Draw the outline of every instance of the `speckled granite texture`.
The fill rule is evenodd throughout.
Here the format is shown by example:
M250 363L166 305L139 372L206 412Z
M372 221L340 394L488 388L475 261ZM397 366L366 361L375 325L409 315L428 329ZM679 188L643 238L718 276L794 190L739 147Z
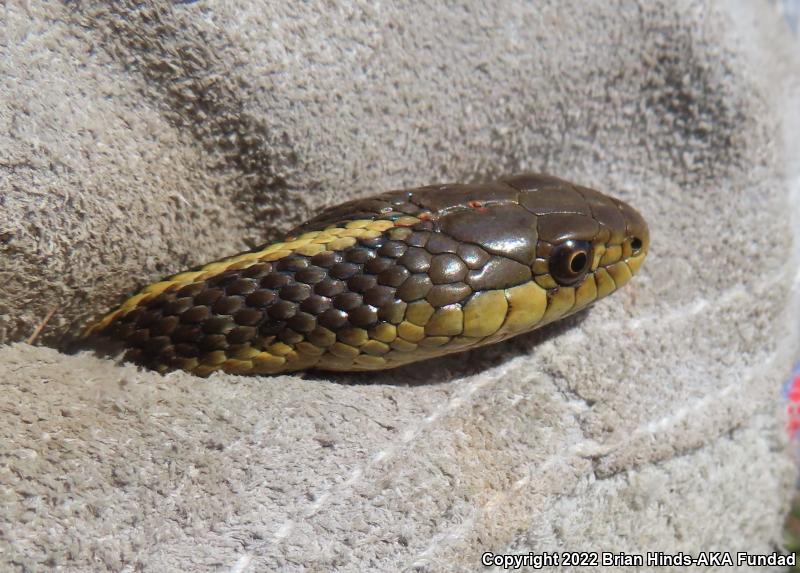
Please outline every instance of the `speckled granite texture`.
M0 524L0 569L80 571L482 571L481 552L772 550L777 547L794 475L782 436L778 391L797 353L794 299L798 126L798 63L789 32L767 3L611 2L464 3L323 5L249 2L25 3L10 1L0 12L0 306ZM573 320L502 345L382 374L263 377L160 375L85 354L67 355L58 350L86 322L147 281L276 236L324 205L386 189L447 181L477 181L524 169L547 171L619 196L637 207L651 223L652 249L644 270L630 286ZM53 309L36 347L24 342Z

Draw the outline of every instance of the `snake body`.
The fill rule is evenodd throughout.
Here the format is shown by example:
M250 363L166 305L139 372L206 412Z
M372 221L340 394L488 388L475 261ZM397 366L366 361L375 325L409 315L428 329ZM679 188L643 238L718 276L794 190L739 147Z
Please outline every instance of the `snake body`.
M161 371L183 369L204 377L217 370L240 374L261 374L310 369L349 371L386 369L503 340L576 312L627 283L644 262L650 241L645 220L625 202L548 175L521 173L486 184L447 184L390 192L332 207L288 233L281 242L269 244L172 276L148 286L86 329L83 337L97 346L125 350L127 359Z

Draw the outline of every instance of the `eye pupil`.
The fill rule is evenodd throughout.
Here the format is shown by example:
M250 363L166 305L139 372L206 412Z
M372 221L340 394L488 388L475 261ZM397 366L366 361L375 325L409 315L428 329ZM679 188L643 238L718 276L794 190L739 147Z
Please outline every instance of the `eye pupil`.
M586 265L588 259L585 252L577 252L572 258L570 264L570 269L573 273L577 274L583 271Z
M637 237L631 241L631 248L633 252L639 251L642 247L643 245L641 240Z

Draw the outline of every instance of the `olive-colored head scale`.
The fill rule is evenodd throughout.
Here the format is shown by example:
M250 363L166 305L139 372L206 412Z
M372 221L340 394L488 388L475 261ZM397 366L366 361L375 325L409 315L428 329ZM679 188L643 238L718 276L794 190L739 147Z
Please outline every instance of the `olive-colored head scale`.
M312 368L335 370L368 370L389 368L509 338L576 312L627 283L641 265L649 249L649 231L642 217L624 202L550 176L524 173L481 185L442 185L390 192L330 208L289 233L281 243L267 245L171 277L147 287L87 329L87 337L127 349L127 358L161 370L182 368L204 376L216 370L238 373L271 373Z

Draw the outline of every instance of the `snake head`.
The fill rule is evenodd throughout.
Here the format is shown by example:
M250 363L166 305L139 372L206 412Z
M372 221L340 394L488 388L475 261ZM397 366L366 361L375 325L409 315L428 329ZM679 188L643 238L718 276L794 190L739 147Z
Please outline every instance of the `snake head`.
M548 290L550 297L557 297L559 290L574 290L575 301L567 315L609 294L627 283L640 268L649 250L649 230L644 218L634 209L624 202L589 188L573 184L551 176L536 174L519 174L500 180L519 191L518 204L536 217L536 258L532 265L534 280Z
M478 245L493 257L470 282L475 290L507 289L531 280L546 293L546 309L537 326L568 315L606 296L628 282L641 266L649 249L649 232L646 222L638 212L624 202L596 191L548 175L522 173L481 185L442 185L416 190L409 200L429 212L437 231L466 244Z
M530 267L537 276L549 275L552 280L544 279L544 283L572 287L581 283L588 275L622 262L627 266L631 276L640 268L649 248L649 232L646 222L639 213L623 201L549 175L520 173L489 184L475 185L444 185L421 188L411 195L410 200L428 212L435 223L435 229L463 242L476 244L491 253ZM620 283L628 282L624 271L613 270Z

